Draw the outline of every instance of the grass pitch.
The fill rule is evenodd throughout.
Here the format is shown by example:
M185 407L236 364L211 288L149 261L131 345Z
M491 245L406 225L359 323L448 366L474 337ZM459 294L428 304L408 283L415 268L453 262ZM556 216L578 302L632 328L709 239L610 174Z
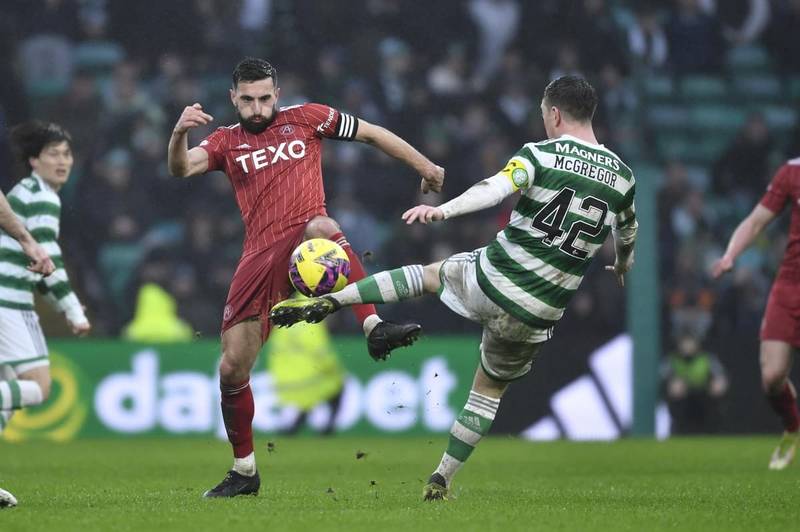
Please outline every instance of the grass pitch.
M225 500L203 500L200 493L220 481L230 464L227 443L196 439L165 439L87 440L64 444L37 442L21 444L0 443L0 485L18 496L19 507L0 511L0 528L3 532L37 530L126 531L162 530L219 531L227 529L272 530L458 530L567 530L796 530L800 523L800 465L779 473L766 470L767 461L777 438L674 439L666 442L631 440L612 443L534 443L498 437L484 439L455 481L452 500L436 503L421 503L422 485L440 458L447 438L275 438L273 452L267 452L267 439L259 438L257 454L262 480L260 496Z

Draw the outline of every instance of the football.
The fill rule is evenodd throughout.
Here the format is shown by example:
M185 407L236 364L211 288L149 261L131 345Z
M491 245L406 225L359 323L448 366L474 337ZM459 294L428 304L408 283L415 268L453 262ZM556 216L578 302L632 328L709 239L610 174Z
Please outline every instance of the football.
M292 254L289 266L289 276L294 288L307 297L315 297L340 290L347 284L350 271L350 262L344 250L336 243L330 240L319 238L308 240L300 244Z

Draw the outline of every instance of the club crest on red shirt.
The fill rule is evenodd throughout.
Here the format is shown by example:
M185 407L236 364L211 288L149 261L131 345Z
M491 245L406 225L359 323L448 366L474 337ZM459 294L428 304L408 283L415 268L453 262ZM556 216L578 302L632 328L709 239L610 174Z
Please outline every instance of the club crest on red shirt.
M294 133L294 127L290 124L284 124L279 130L280 133L284 135L289 135L293 133Z

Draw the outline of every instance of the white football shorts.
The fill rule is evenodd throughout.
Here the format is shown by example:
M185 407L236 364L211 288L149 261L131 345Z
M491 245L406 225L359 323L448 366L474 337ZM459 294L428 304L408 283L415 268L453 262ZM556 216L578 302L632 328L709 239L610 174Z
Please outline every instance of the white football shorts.
M8 365L12 367L17 375L24 373L31 369L49 365L48 350L44 336L36 312L32 310L19 310L0 307L0 365Z
M542 343L552 337L552 328L542 329L531 327L510 315L490 299L482 290L477 282L476 264L480 254L485 247L472 252L459 253L450 257L443 262L439 271L440 280L442 284L439 294L439 299L457 314L483 325L483 331L481 345L481 363L486 373L497 380L508 381L522 377L530 371L535 357Z

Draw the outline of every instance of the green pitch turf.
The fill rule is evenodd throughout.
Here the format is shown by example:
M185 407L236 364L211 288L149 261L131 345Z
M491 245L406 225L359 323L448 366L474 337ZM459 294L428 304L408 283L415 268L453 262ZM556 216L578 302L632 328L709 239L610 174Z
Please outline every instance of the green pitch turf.
M229 465L227 444L196 439L167 440L139 439L81 441L63 445L40 442L20 444L0 443L0 485L18 496L19 507L0 511L0 528L3 532L35 530L131 531L328 530L439 530L461 532L468 530L633 530L786 530L800 529L800 465L783 472L771 472L765 467L776 438L675 439L666 442L630 441L611 443L533 443L499 437L484 439L454 483L454 499L440 503L420 502L423 483L441 455L447 438L274 438L274 451L267 452L267 439L259 438L257 453L263 488L258 497L205 501L199 495L222 478Z

